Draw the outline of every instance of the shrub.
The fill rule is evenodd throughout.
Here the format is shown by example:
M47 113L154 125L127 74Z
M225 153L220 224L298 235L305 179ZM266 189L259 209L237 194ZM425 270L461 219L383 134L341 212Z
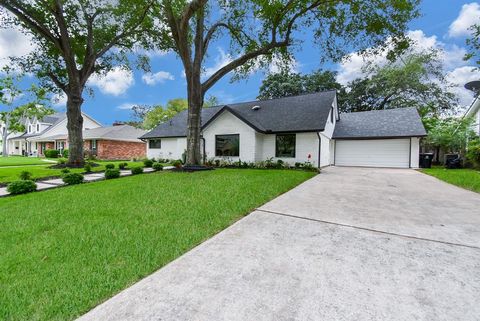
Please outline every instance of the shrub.
M149 159L145 159L143 162L145 167L152 167L153 163L153 161Z
M92 165L89 163L85 163L84 168L85 172L89 173L89 171L90 173L92 169Z
M105 167L107 169L114 169L115 165L114 167L114 164L106 164Z
M466 155L467 160L476 168L480 168L480 140L473 140L469 145Z
M64 149L62 152L62 157L64 158L68 158L69 156L69 151L68 149Z
M120 177L120 170L118 169L106 169L105 172L105 178L107 179L111 179Z
M173 166L177 168L181 168L182 166L182 162L180 160L176 160L172 162L172 166Z
M63 182L67 184L68 185L72 185L79 184L83 183L84 177L82 174L76 173L69 173L63 176Z
M309 162L305 162L302 166L303 169L307 171L317 171L318 169L313 166L312 163Z
M66 174L70 173L70 170L67 168L65 168L61 170L62 175L63 174Z
M163 170L163 165L159 163L155 162L152 166L155 171L159 171Z
M68 159L63 158L59 158L58 160L58 164L63 164L61 165L66 164L67 160Z
M143 173L143 167L135 167L131 168L131 174L134 175Z
M31 173L27 171L22 171L19 175L20 180L32 180L32 173Z
M59 154L59 151L58 150L50 149L46 149L44 152L45 157L50 158L58 158Z
M126 163L120 163L119 162L118 167L120 170L124 170L128 165L128 163L124 162Z
M37 185L31 180L19 180L21 181L16 181L12 182L7 186L7 190L10 194L15 195L27 193L35 191L37 189Z
M303 165L303 164L299 162L296 162L295 164L295 168L298 169L304 166Z
M215 166L218 167L220 166L220 161L221 160L217 159L213 162L215 162Z

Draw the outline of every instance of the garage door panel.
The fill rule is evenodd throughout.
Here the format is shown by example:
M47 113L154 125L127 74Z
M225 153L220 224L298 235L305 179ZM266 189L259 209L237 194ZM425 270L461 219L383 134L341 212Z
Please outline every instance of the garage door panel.
M410 165L410 143L409 139L386 139L382 140L336 140L335 165L344 166L386 167L393 167L408 168Z

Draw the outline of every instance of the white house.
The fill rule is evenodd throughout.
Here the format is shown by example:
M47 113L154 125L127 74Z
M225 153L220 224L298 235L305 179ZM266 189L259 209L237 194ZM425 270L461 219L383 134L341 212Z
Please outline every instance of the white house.
M474 125L473 123L475 133L480 136L480 101L479 96L477 96L465 114L465 117L473 117L474 119Z
M417 111L411 108L342 114L338 112L336 91L327 91L318 93L260 101L254 101L202 109L202 148L204 159L227 159L234 161L256 162L271 158L275 160L280 159L289 164L309 162L318 167L333 165L414 168L418 167L419 141L426 133ZM169 121L161 124L140 138L148 141L146 154L150 158L180 159L186 148L187 112L183 111Z
M20 133L11 133L8 137L7 142L9 155L42 155L45 149L55 149L62 150L66 148L67 141L66 137L68 133L67 126L67 120L66 113L56 113L51 115L46 116L41 119L34 118L32 119L24 119L26 132ZM83 119L84 119L83 126L84 129L89 129L101 127L101 124L86 114L82 113Z

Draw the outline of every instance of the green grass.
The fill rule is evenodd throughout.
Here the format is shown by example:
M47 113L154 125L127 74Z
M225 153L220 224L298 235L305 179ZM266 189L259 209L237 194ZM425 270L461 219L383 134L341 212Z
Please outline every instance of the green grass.
M34 180L37 180L41 178L61 175L61 169L54 169L48 168L55 164L49 164L51 165L39 166L32 166L12 167L8 167L0 168L0 183L6 183L14 181L19 179L19 174L23 171L27 171L31 172ZM92 167L92 172L101 171L105 170L105 165L110 163L115 165L116 168L118 164L126 161L94 161L102 166ZM131 166L143 166L143 162L126 162ZM76 169L70 169L71 172L81 173L85 172L83 168Z
M422 172L435 177L446 182L466 189L480 193L480 171L471 169L446 169L442 167L434 167L430 169L422 169Z
M74 186L0 199L0 320L66 320L75 318L142 278L148 275L228 226L257 207L314 175L314 173L289 170L248 170L220 169L214 171L191 173L161 172Z
M41 158L33 157L11 156L6 157L0 156L0 167L5 166L11 166L32 165L37 165L52 164L54 163L46 162Z

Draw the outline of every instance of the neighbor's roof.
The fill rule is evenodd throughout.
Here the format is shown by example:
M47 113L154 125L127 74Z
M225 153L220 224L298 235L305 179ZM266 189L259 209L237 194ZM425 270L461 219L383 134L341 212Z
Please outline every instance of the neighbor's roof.
M405 137L417 137L426 136L426 132L418 112L415 108L401 108L395 109L368 111L363 112L345 113L340 115L340 120L336 124L333 138L338 139L384 138Z
M336 91L332 90L316 93L282 98L267 100L253 101L206 108L202 108L202 128L206 127L209 123L224 111L230 112L248 124L258 132L267 133L290 132L316 132L324 130L328 115L336 96ZM188 111L184 111L175 116L169 121L161 124L140 138L182 137L186 136ZM253 110L252 106L260 106L259 110Z
M138 138L147 132L129 125L120 125L118 126L100 127L91 129L83 130L83 140L96 139L104 139L124 141L128 141L141 142Z

